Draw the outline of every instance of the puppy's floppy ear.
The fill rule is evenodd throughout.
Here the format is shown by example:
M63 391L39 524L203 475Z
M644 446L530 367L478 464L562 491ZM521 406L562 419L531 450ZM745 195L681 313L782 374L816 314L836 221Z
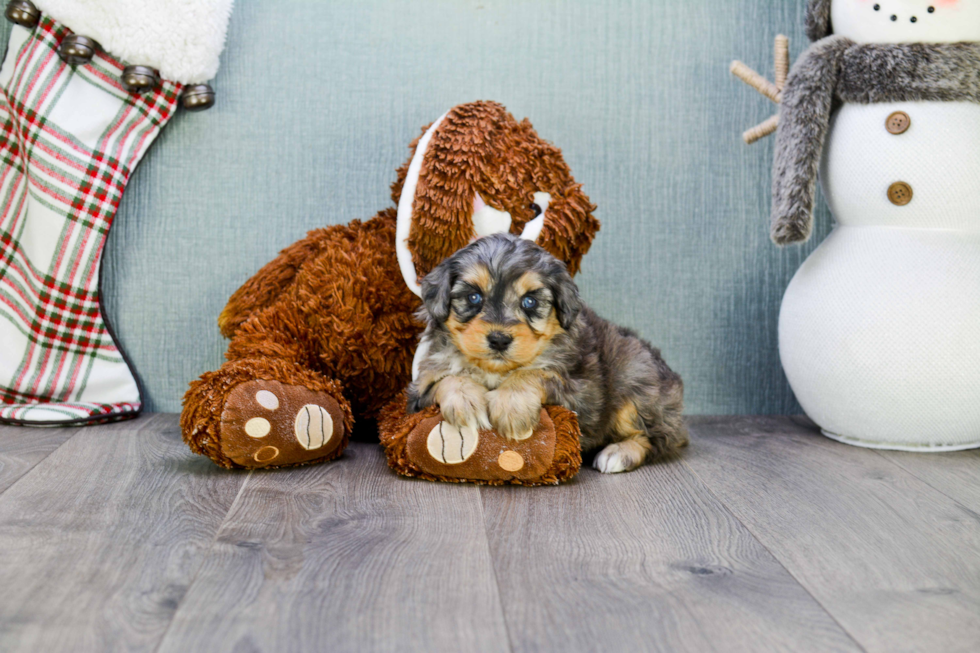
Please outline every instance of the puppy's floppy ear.
M559 323L563 329L568 330L578 317L583 305L579 295L579 291L565 265L557 261L555 266L548 276L549 280L549 286L553 296L553 304Z
M446 259L423 277L421 284L422 298L426 309L432 319L438 323L443 323L448 319L451 309L451 293L454 280L452 259Z

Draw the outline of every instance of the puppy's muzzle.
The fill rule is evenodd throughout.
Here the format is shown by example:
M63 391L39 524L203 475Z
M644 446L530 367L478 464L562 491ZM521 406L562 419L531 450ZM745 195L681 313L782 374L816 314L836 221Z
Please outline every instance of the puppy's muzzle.
M513 338L511 335L498 331L494 331L487 335L488 346L494 351L501 353L505 352L513 342Z

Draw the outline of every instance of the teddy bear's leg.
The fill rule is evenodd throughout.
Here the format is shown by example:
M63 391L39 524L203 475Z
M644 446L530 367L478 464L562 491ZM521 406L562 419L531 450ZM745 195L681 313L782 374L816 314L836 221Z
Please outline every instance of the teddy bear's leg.
M353 423L350 405L343 395L340 384L318 373L285 360L261 357L234 360L194 381L185 396L181 424L184 440L194 452L207 456L223 467L276 467L324 462L340 456L348 443Z
M336 238L342 230L336 227L332 229L317 229L308 233L306 237L284 249L275 259L271 261L231 295L218 320L220 331L227 338L233 338L240 327L251 317L263 309L276 303L296 277L303 265L331 243L331 238Z

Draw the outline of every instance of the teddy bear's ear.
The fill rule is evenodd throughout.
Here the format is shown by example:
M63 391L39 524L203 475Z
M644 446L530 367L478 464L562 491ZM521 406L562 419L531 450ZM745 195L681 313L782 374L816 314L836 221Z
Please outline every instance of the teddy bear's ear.
M449 112L447 112L426 128L422 136L412 143L413 154L410 160L398 170L398 178L392 187L393 199L397 201L396 255L403 278L412 292L421 297L422 293L415 261L409 246L415 209L416 198L419 193L419 185L423 166L430 143Z
M398 193L396 248L400 268L407 285L418 295L421 291L417 280L455 252L470 243L476 234L472 220L475 192L474 179L480 176L492 152L492 146L506 122L513 120L502 106L495 102L479 101L454 107L429 126L415 145L412 158L393 187Z
M408 287L421 296L418 278L479 236L508 230L515 235L525 235L565 262L574 275L598 228L594 207L575 182L558 148L540 139L527 119L519 123L501 104L484 100L456 106L429 126L414 144L413 157L399 172L399 179L392 187L398 201L396 239L399 266ZM542 221L533 219L532 207L538 195L549 197ZM477 219L480 204L489 215Z
M832 0L808 0L808 4L806 18L806 32L809 39L815 42L828 36L832 33L831 18L831 4Z
M539 193L534 193L535 204L544 209L543 215L522 225L518 225L513 233L527 239L532 240L567 265L568 271L573 275L579 271L582 257L587 253L600 226L593 214L596 208L582 190L582 185L576 183L560 149L538 136L529 120L525 119L519 124L524 136L521 141L526 149L524 155L527 160L533 162L530 185L532 189L545 192L542 202L538 200ZM541 218L541 225L535 225Z
M601 225L592 213L597 209L581 189L581 184L572 182L558 197L552 198L546 211L543 227L535 242L561 261L565 261L570 275L576 275L580 268L582 257L587 253L596 234Z

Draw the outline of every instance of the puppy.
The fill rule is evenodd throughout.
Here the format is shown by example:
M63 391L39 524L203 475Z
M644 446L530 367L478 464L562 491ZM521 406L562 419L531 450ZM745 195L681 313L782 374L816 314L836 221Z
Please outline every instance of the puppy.
M602 319L580 301L578 290L564 264L535 244L505 233L482 238L450 257L425 276L422 283L423 306L418 315L427 325L422 337L418 376L409 389L408 411L413 413L438 403L444 420L458 427L492 428L511 441L531 437L543 404L562 405L578 414L584 452L604 447L594 460L594 467L605 473L625 472L672 453L688 443L688 434L682 418L683 383L662 359L659 352L632 332Z

